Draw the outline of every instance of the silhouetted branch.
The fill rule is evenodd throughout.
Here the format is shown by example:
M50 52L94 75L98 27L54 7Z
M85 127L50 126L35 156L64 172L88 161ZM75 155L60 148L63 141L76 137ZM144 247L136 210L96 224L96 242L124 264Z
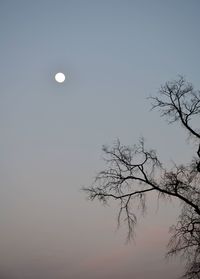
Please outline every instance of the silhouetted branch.
M178 81L168 82L159 90L160 97L150 97L153 102L153 109L159 108L161 112L161 116L166 116L170 123L179 121L183 126L196 140L198 144L197 156L193 158L192 162L187 165L175 165L169 170L163 167L154 150L146 150L143 138L138 143L132 147L122 145L119 140L110 148L103 145L103 151L105 156L106 168L98 174L92 186L88 188L84 188L88 195L90 200L97 199L105 203L112 199L119 201L118 226L122 220L127 223L128 231L128 240L133 236L135 226L137 222L137 218L133 206L138 205L143 213L145 210L145 198L147 194L154 191L158 193L158 197L175 198L181 201L182 210L176 225L172 226L170 230L172 236L169 243L169 247L168 255L172 255L181 254L186 260L186 272L184 276L188 279L193 279L200 278L200 141L200 134L198 130L192 126L192 121L194 117L200 115L200 91L194 91L192 84L186 82L184 78L180 77Z
M185 128L194 136L200 140L200 134L197 130L192 127L191 122L193 117L200 114L200 91L195 91L192 84L185 81L185 79L181 76L179 80L174 81L170 82L166 82L164 86L161 86L160 92L160 97L149 97L152 101L152 109L158 108L161 112L161 116L165 116L169 119L169 123L174 123L172 122L180 121Z

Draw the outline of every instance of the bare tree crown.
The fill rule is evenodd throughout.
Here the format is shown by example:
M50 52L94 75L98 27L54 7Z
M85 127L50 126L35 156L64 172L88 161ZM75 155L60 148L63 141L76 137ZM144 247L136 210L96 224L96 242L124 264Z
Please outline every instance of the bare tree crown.
M122 145L119 140L110 148L103 145L103 151L105 155L106 168L98 174L92 186L84 189L92 201L96 198L106 203L111 199L119 200L119 205L118 224L122 219L127 223L128 229L128 240L133 236L135 225L137 221L134 205L137 204L144 213L145 209L145 197L150 192L155 192L160 196L180 199L182 206L181 212L177 224L171 227L171 237L168 248L168 255L175 255L179 253L185 257L186 261L186 268L185 277L189 279L195 279L200 278L200 133L198 127L193 127L193 119L200 116L200 91L195 91L191 83L186 82L184 78L180 77L179 79L171 82L167 82L160 88L159 95L155 97L150 97L153 109L159 108L162 116L167 117L169 123L180 122L182 125L197 142L198 146L197 150L197 154L188 165L183 164L179 166L174 165L170 170L163 167L157 155L155 150L146 150L143 138L138 144L131 147Z

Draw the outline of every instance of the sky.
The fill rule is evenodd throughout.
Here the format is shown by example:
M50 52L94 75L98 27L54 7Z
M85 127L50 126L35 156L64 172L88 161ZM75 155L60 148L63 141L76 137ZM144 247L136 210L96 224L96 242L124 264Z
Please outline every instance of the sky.
M189 161L195 151L185 132L177 125L168 125L156 111L151 112L148 96L157 94L160 85L183 74L196 88L200 88L199 74L200 56L199 12L200 4L199 0L150 0L100 0L56 0L0 0L0 62L0 125L1 129L0 146L0 275L0 279L97 279L104 278L117 279L121 278L130 279L176 278L183 272L183 264L177 259L166 261L165 254L169 236L168 232L169 226L175 222L179 212L177 200L170 203L160 201L159 208L155 196L150 196L148 202L148 213L144 218L139 216L135 240L125 245L126 227L116 229L117 204L112 202L110 206L103 206L96 202L90 203L80 188L90 185L98 171L104 167L101 148L103 144L111 145L118 137L123 144L133 145L143 135L148 146L157 150L161 159L166 165L170 165L172 160L178 163ZM58 72L64 72L67 78L63 84L56 83L53 76Z

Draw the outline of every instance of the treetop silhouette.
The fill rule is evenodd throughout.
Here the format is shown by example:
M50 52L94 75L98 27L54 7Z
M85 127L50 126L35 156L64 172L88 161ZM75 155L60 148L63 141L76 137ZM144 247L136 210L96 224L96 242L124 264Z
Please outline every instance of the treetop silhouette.
M199 127L194 127L195 119L200 121L200 91L194 90L193 85L180 76L177 80L167 82L160 88L158 96L154 97L150 97L152 104L152 109L158 109L163 117L170 123L178 122L189 134L194 140L197 152L194 156L189 164L173 165L170 170L163 166L155 150L146 149L144 140L140 139L138 144L131 146L125 146L121 144L119 140L111 147L103 146L103 151L105 156L106 168L100 171L91 187L84 188L90 200L98 199L106 204L110 199L119 200L118 225L122 220L127 224L128 230L128 239L133 238L137 217L133 206L137 204L143 213L146 209L145 199L149 192L156 192L158 197L171 198L178 198L181 202L181 211L177 223L170 228L171 237L169 242L167 255L175 255L179 254L185 258L185 272L184 277L188 279L195 279L200 278L200 132Z

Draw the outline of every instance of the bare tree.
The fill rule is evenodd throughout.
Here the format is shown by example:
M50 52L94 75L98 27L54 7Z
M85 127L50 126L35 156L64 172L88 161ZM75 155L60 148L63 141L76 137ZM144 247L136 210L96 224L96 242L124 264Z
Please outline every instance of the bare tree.
M194 140L197 147L197 154L192 159L190 164L175 165L169 170L163 166L158 157L155 150L146 150L143 138L138 143L132 147L122 145L119 140L111 148L103 146L107 168L98 174L92 186L88 188L84 188L91 200L98 199L106 203L111 199L118 200L120 204L118 218L118 224L122 219L127 223L128 229L128 240L134 235L134 229L137 219L134 208L135 205L139 206L143 213L145 210L145 197L150 192L158 193L158 197L171 198L177 198L181 203L181 212L177 224L170 228L171 236L168 247L168 255L175 255L180 254L186 261L186 268L184 276L188 279L200 279L200 131L193 127L195 118L199 120L200 112L200 91L195 91L191 83L186 82L185 78L181 77L179 79L171 82L167 82L160 88L158 97L150 97L153 109L159 108L162 116L167 118L170 123L179 122Z

